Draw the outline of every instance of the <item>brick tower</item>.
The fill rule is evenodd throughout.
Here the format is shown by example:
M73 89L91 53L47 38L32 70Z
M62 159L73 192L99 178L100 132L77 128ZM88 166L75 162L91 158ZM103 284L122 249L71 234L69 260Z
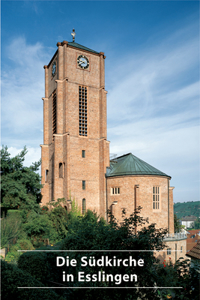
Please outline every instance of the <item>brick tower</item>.
M47 202L61 198L65 198L67 207L70 199L74 199L83 212L87 209L95 210L99 214L105 217L106 207L106 178L105 180L106 167L109 166L109 143L107 140L107 104L105 86L104 53L95 51L85 47L75 42L73 37L73 42L64 41L56 44L58 48L48 65L44 65L45 73L45 97L43 98L44 128L44 143L41 147L42 151L42 164L41 171L43 188L42 191L42 203L44 206Z

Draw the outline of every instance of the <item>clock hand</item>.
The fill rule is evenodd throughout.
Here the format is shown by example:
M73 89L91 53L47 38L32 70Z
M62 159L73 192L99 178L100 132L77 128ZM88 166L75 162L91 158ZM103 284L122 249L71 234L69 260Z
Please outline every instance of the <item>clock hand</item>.
M86 63L86 62L80 59L81 64L82 63Z

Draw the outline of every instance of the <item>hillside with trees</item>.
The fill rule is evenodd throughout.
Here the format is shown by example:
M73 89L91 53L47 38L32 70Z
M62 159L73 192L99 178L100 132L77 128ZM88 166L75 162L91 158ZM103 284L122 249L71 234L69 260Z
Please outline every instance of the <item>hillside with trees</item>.
M181 202L174 203L174 212L177 216L180 219L185 216L193 216L200 217L200 201L189 201L191 202L187 202L179 203Z

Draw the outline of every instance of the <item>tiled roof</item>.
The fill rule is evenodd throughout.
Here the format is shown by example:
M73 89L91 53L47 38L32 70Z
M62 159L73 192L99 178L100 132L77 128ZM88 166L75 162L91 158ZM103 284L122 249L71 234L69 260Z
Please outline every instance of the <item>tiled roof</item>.
M200 239L196 244L186 255L186 256L196 259L200 260Z
M170 178L172 178L170 176L164 173L145 162L132 154L133 153L128 153L128 154L121 156L111 160L110 163L110 168L107 168L106 178L107 177L119 176L126 175L149 175L166 176Z
M200 236L200 229L196 229L194 230L188 230L189 234L189 237L196 234Z
M73 47L88 51L94 53L99 54L99 52L98 52L86 47L75 42L68 42L68 45Z

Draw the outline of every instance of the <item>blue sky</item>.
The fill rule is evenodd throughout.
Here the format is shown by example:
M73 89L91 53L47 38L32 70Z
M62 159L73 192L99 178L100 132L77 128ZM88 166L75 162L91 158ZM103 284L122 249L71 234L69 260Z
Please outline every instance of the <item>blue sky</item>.
M57 1L1 1L2 19L1 29L2 43L1 52L2 56L2 99L1 103L2 121L2 144L8 146L10 154L15 155L26 145L29 150L25 163L29 165L40 158L40 146L43 142L43 104L41 99L44 95L44 73L43 66L49 62L57 48L56 43L64 40L72 41L71 32L74 27L76 31L76 42L92 49L104 52L106 56L106 83L108 111L108 138L111 142L109 152L120 155L130 152L162 171L172 176L171 185L175 186L174 193L174 202L193 201L199 200L199 94L199 1Z

